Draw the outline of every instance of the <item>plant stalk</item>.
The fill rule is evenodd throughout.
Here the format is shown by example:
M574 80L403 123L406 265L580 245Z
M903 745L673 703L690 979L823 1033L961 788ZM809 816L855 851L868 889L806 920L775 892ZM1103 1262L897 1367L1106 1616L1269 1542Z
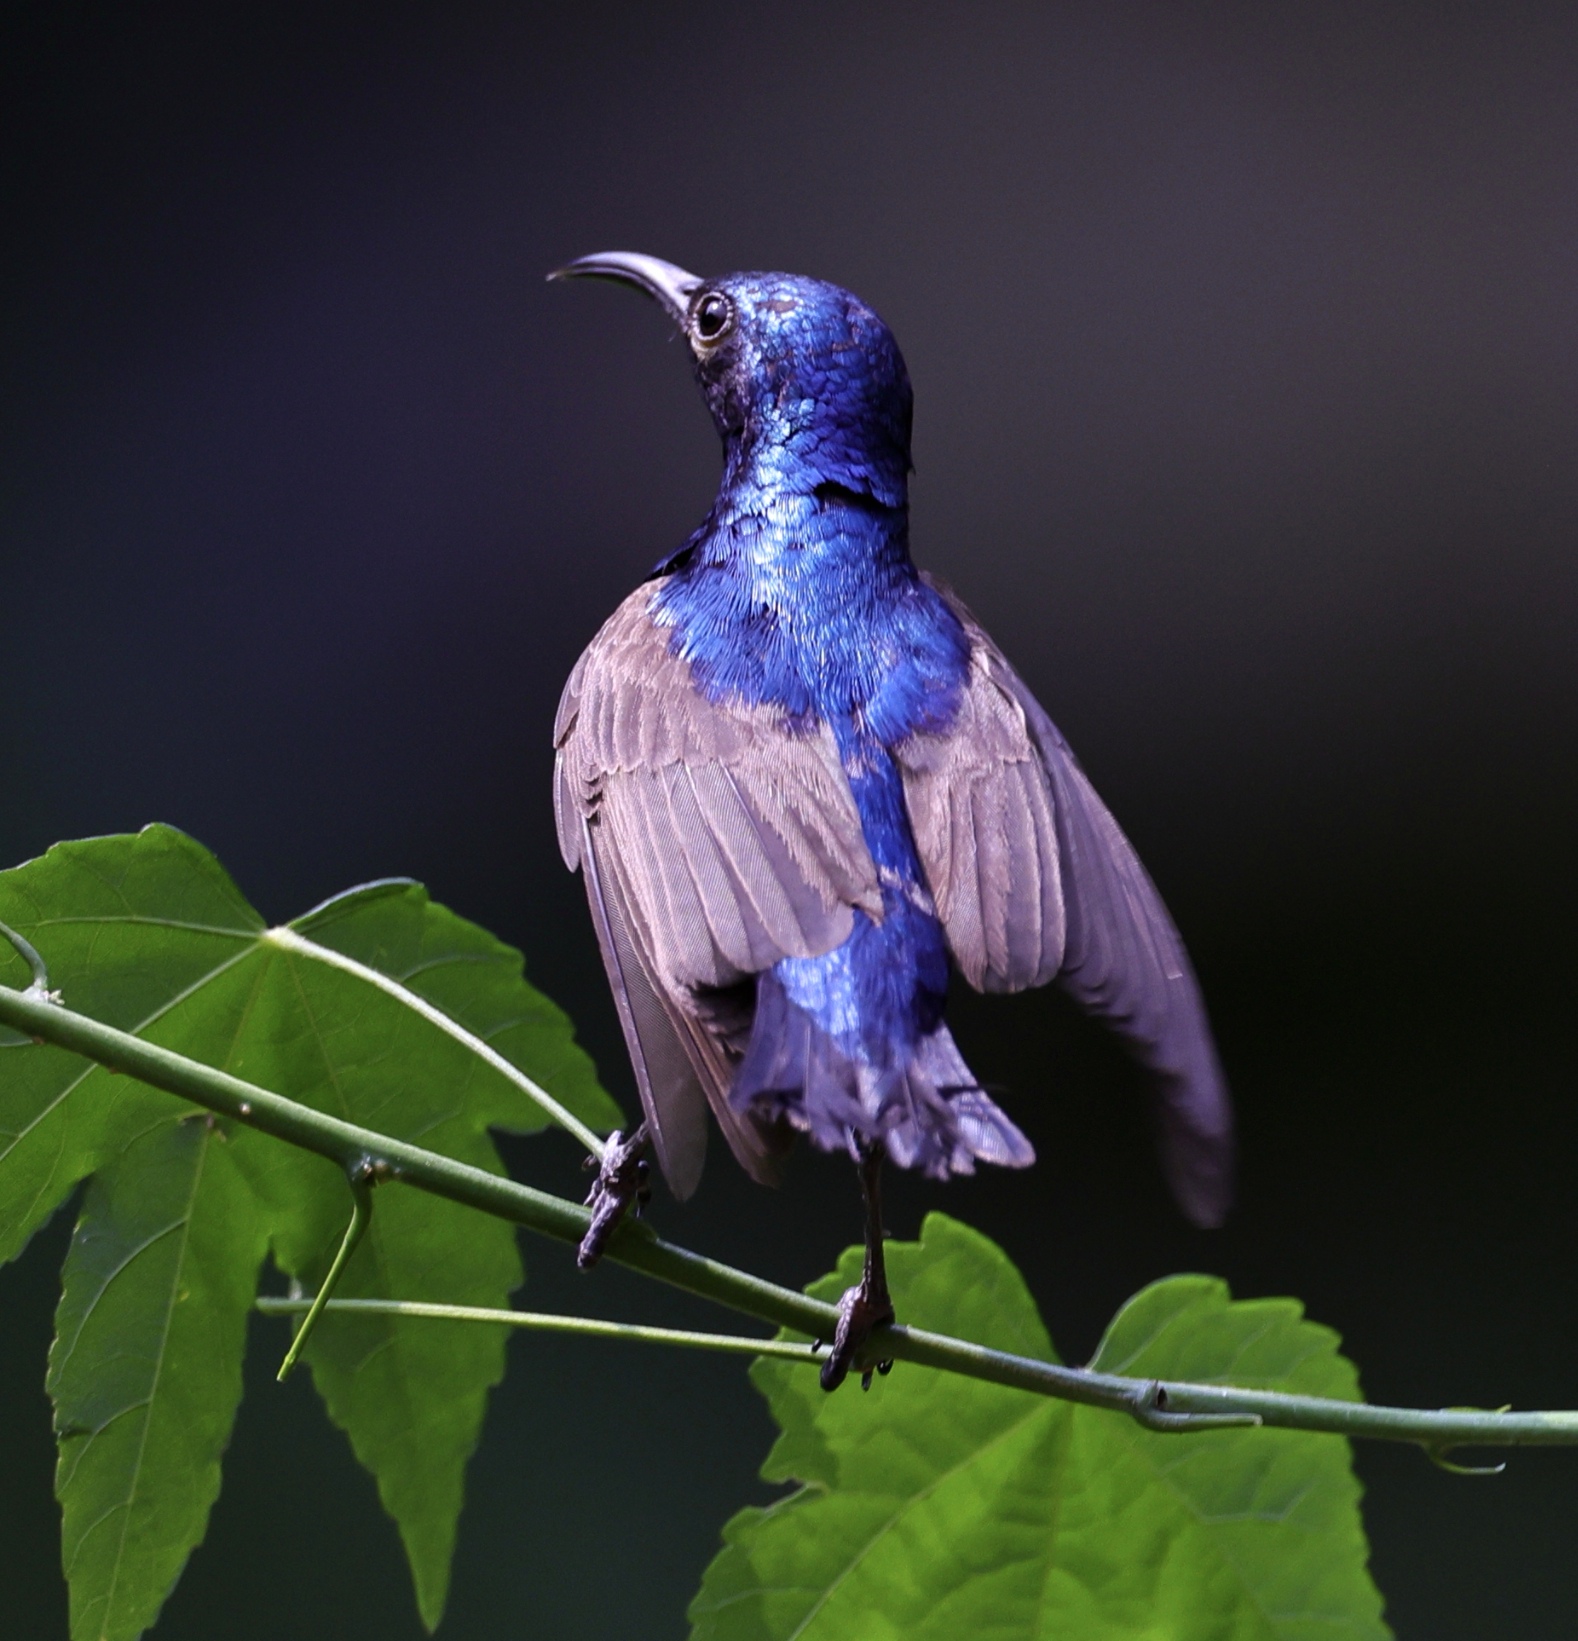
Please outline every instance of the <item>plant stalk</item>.
M1258 1425L1414 1443L1438 1460L1456 1447L1578 1446L1578 1413L1406 1409L1210 1384L1133 1379L1012 1355L946 1336L899 1325L875 1331L863 1354L873 1365L881 1358L907 1361L1048 1396L1126 1413L1148 1428L1179 1432L1229 1425ZM63 1007L39 994L0 986L0 1024L78 1054L238 1122L331 1159L345 1169L374 1166L380 1174L565 1242L578 1243L588 1228L590 1212L577 1204L323 1113ZM640 1222L625 1222L610 1240L606 1258L785 1330L830 1340L838 1317L835 1307L661 1240Z

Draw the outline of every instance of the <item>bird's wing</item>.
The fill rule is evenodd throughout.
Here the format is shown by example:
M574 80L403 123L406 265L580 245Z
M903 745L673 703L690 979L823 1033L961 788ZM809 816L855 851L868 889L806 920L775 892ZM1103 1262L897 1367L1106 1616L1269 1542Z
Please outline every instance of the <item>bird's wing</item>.
M971 645L971 669L956 722L941 736L914 736L897 748L915 839L957 964L978 990L1015 990L1051 979L1119 1033L1158 1080L1165 1166L1175 1193L1188 1215L1202 1224L1219 1224L1230 1203L1233 1151L1231 1109L1201 996L1179 934L1146 871L1055 726L1001 652L950 588L932 582L965 626Z
M772 1136L733 1109L727 1099L733 1064L725 1041L658 984L645 953L650 944L616 863L600 863L600 840L589 821L583 820L582 868L597 934L636 1076L642 1105L666 1179L679 1201L689 1197L699 1180L706 1152L706 1112L710 1104L737 1159L752 1177L765 1184L774 1183L776 1170Z
M881 917L877 877L829 730L801 731L772 708L707 700L649 612L654 590L648 583L622 604L585 652L567 683L556 726L555 803L560 845L567 865L583 869L600 941L661 1165L676 1195L686 1196L699 1178L705 1143L705 1104L710 1103L741 1163L760 1178L767 1169L765 1136L729 1108L727 1093L737 1047L719 1021L718 996L785 957L820 955L849 937L856 905Z

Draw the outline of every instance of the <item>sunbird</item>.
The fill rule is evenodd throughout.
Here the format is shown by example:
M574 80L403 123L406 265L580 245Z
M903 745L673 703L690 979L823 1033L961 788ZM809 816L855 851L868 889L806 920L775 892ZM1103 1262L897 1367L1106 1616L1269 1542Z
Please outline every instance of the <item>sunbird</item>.
M895 1319L883 1268L880 1174L883 1158L936 1178L1034 1162L1033 1147L968 1068L943 1019L951 969L980 991L1011 992L1053 981L1120 1035L1154 1079L1165 1171L1185 1215L1203 1226L1221 1223L1232 1193L1233 1118L1202 999L1179 935L1146 871L1047 714L957 594L913 563L907 540L913 390L894 336L870 306L830 282L773 271L704 279L650 255L612 251L576 259L549 277L618 280L656 299L683 336L724 449L721 485L707 518L617 608L573 667L557 716L554 794L559 843L568 868L580 870L639 1090L645 1121L629 1143L611 1142L600 1185L605 1226L636 1190L647 1137L675 1198L688 1198L702 1175L709 1107L740 1165L766 1183L794 1131L858 1164L866 1205L866 1260L861 1284L845 1293L821 1382L829 1390L881 1348L872 1333Z

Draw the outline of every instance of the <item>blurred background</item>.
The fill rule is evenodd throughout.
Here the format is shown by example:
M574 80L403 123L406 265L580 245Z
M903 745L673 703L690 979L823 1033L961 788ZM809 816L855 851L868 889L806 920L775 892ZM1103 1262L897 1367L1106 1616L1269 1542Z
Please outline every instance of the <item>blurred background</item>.
M172 821L215 849L267 917L283 919L355 881L401 872L518 945L629 1105L633 1089L582 901L551 840L549 731L561 680L606 613L703 515L716 479L717 443L662 316L628 292L542 282L570 256L620 246L698 269L789 268L852 286L893 324L917 389L914 551L972 602L1070 738L1166 893L1200 968L1241 1114L1242 1202L1222 1233L1191 1232L1161 1188L1141 1081L1101 1034L1048 994L956 1003L956 1034L1041 1152L1034 1172L896 1189L888 1219L902 1237L940 1206L996 1236L1025 1270L1065 1356L1082 1361L1125 1295L1166 1271L1207 1268L1245 1295L1293 1293L1343 1335L1372 1399L1421 1404L1578 1405L1575 940L1578 293L1578 14L1569 6L365 5L9 6L1 24L0 619L8 708L0 718L0 862L20 862L56 839ZM520 1338L472 1469L446 1637L684 1635L684 1608L731 1512L770 1495L755 1476L772 1432L739 1363ZM263 1322L212 1528L160 1623L161 1638L419 1635L394 1532L305 1380L273 1386L282 1325ZM1578 1612L1578 1453L1517 1455L1499 1481L1451 1478L1412 1450L1360 1449L1375 1573L1402 1638L1571 1637ZM10 1634L65 1636L43 1373L64 1217L0 1281L0 1579ZM670 1236L796 1285L821 1273L859 1228L853 1179L838 1160L802 1157L779 1193L750 1187L719 1147L697 1198L653 1210ZM701 1307L529 1243L529 1303L715 1326ZM519 1176L578 1192L575 1147L554 1137L508 1147Z

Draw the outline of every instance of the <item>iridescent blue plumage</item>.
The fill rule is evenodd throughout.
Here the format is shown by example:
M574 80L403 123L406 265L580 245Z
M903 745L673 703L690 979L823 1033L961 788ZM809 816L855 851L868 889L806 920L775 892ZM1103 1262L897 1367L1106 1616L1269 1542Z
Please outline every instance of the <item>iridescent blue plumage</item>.
M784 958L758 978L753 1033L731 1093L733 1104L782 1116L829 1148L845 1145L851 1132L882 1138L895 1159L939 1174L971 1167L978 1151L1007 1163L1033 1160L1028 1143L975 1088L941 1022L948 980L947 946L912 834L894 747L916 734L948 731L969 669L969 644L958 617L914 569L907 544L910 388L902 360L885 325L855 297L823 282L780 274L742 274L711 287L731 304L746 354L702 379L726 442L725 471L715 508L656 591L651 611L708 699L779 707L789 733L823 724L830 727L881 887L881 919L857 909L848 939L824 955ZM964 1132L949 1099L969 1093Z
M629 281L657 297L681 326L724 446L724 477L708 519L607 622L568 682L556 732L558 829L567 864L581 868L660 1161L680 1196L697 1182L709 1103L739 1159L760 1178L785 1121L818 1141L947 1175L985 1160L1019 1166L1033 1159L1024 1137L975 1083L941 1019L951 967L980 989L1009 990L1054 980L1123 1035L1157 1079L1168 1173L1187 1212L1206 1224L1222 1217L1230 1189L1231 1119L1205 1016L1182 946L1148 877L1051 723L988 636L950 592L916 570L907 550L910 386L892 334L858 298L824 282L771 272L704 281L651 258L611 252L565 270Z

